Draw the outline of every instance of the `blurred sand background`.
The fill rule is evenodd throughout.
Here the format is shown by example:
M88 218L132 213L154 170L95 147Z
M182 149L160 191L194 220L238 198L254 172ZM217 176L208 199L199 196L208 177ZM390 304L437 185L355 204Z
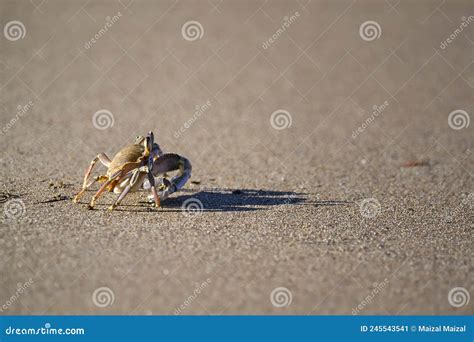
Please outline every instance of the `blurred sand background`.
M447 119L456 109L465 119L474 119L473 21L443 47L442 43L474 14L473 1L236 1L166 1L0 0L0 28L15 20L24 25L24 37L0 36L0 94L2 209L0 232L0 305L11 302L1 314L173 314L181 307L180 314L350 314L361 304L358 314L473 314L473 300L457 308L449 304L449 290L460 286L473 295L473 207L474 123L453 129ZM92 212L85 208L92 192L88 192L80 205L69 200L79 190L86 167L99 151L112 155L139 135L153 130L162 149L187 156L193 164L193 182L165 202L162 210L151 209L144 193L130 195L115 213L106 210L116 196L107 193ZM183 213L182 204L191 197L202 202L203 212L190 218ZM107 286L114 300L102 308L93 303L94 290ZM97 129L92 116L100 110L110 111L112 120ZM278 287L286 288L282 308L272 304L271 292ZM377 22L375 38L361 35L360 26L367 21ZM183 35L182 27L190 21L198 22L198 38ZM275 129L270 117L275 111L292 120ZM31 278L32 284L12 301L17 289ZM369 216L359 209L371 198ZM106 34L98 33L108 25Z

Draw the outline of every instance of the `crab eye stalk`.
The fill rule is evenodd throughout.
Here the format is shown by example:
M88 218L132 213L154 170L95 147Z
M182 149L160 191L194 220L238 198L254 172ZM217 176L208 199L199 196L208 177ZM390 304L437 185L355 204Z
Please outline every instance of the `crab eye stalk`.
M152 148L151 141L150 137L147 136L143 143L144 143L144 147L145 151L144 153L147 158L150 154Z

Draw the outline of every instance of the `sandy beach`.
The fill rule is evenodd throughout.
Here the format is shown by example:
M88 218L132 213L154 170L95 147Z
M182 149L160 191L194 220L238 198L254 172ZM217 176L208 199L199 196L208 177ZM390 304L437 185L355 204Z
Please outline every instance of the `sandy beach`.
M182 315L299 314L465 315L473 313L474 156L474 49L474 13L471 1L203 1L58 1L1 0L0 75L1 172L0 269L0 314L97 314ZM71 203L90 161L101 151L110 156L151 130L163 150L187 157L193 165L192 179L157 209L147 202L148 192L131 193L115 211L106 210L117 196L109 192L99 199L94 211L86 208L97 186L92 187L78 204ZM103 174L107 169L100 165L93 174ZM197 211L185 207L192 200Z

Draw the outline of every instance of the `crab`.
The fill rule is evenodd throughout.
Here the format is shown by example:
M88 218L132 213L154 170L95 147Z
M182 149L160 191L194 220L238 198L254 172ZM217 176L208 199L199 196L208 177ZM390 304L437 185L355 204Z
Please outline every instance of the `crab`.
M148 197L153 201L156 207L161 207L161 201L166 199L173 193L183 188L191 175L192 166L188 159L174 153L164 153L154 139L154 134L150 131L146 137L138 136L133 144L124 147L111 159L104 153L99 153L91 162L85 173L82 187L73 200L76 204L88 188L96 182L103 183L93 196L89 204L89 209L93 209L96 201L104 191L108 190L119 195L115 201L108 209L112 210L116 208L128 193L143 190L150 190L152 194ZM107 167L107 173L90 179L91 172L98 161ZM169 180L167 178L167 172L172 172L178 170L178 174ZM160 177L161 183L157 190L155 178Z

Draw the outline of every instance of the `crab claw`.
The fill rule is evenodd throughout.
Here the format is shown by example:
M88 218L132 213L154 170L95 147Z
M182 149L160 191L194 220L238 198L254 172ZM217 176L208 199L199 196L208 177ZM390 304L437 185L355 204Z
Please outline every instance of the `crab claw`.
M178 174L170 180L162 178L159 195L162 200L166 198L173 193L181 189L186 183L190 177L192 168L189 160L179 155L172 153L167 153L162 155L154 161L153 169L152 173L155 178L168 172L169 172L178 170ZM145 181L143 186L145 189L150 188L152 182L147 182Z

